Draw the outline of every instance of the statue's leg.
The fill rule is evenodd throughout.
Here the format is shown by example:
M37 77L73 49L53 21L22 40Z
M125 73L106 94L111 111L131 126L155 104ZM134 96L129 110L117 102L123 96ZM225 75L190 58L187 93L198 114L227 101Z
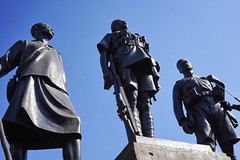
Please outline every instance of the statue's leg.
M81 160L81 152L80 139L70 139L63 148L63 159L66 160Z
M237 157L235 156L233 143L230 141L223 142L219 141L218 140L221 149L223 153L227 153L225 154L231 158L231 160L237 160Z
M136 123L137 131L138 131L138 135L141 136L143 135L142 130L140 119L139 114L139 110L137 109L137 105L138 91L134 88L131 89L133 90L126 90L126 95L132 110L133 116Z
M13 160L27 160L27 150L25 149L24 148L22 145L15 143L10 145L10 150L12 157Z
M138 103L138 108L140 112L140 118L142 126L143 136L154 138L154 123L152 115L150 109L150 98L147 92L141 92L140 94L139 92Z

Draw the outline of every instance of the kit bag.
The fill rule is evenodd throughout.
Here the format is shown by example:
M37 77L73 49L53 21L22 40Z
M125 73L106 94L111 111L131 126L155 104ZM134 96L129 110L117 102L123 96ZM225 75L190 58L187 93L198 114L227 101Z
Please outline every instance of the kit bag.
M6 92L8 102L10 103L10 102L12 98L14 93L17 86L18 80L17 81L17 77L15 74L9 81L7 85L7 92L6 90L7 94Z
M234 128L237 128L238 126L238 121L231 112L227 110L226 113L226 114L231 122Z

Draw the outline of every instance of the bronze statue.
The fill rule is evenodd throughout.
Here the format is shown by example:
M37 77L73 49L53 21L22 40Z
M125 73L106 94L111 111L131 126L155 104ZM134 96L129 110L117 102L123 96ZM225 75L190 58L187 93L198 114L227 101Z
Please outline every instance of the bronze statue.
M63 156L64 160L81 160L80 147L80 141L81 137L80 128L80 119L77 115L68 96L66 88L66 82L64 70L60 53L47 43L54 35L53 29L49 25L42 23L37 23L31 27L31 33L35 40L31 41L22 40L18 41L9 49L5 55L0 58L0 77L4 76L15 68L17 68L15 78L17 78L17 84L11 88L9 84L8 93L9 106L3 118L3 123L6 136L10 146L10 150L13 160L26 160L27 150L58 148L63 148Z
M144 37L136 33L129 32L127 23L121 19L117 19L112 22L111 27L112 33L107 33L103 39L96 45L100 53L100 60L105 84L104 89L109 89L114 84L115 93L120 117L124 122L129 141L134 141L134 136L137 135L149 137L154 137L154 124L152 115L150 110L151 98L158 92L160 88L158 84L159 76L159 70L160 68L158 64L149 54L149 46Z
M214 86L213 82L223 86L223 83L218 80L218 79L211 75L207 77L200 77L194 74L192 64L188 60L184 59L180 59L177 63L177 67L179 72L183 74L184 78L176 82L173 89L173 100L174 112L177 120L179 124L183 129L185 133L190 134L196 133L195 134L198 144L210 145L213 151L215 151L216 144L216 140L224 153L226 153L232 160L236 160L233 145L239 141L239 138L235 132L234 127L229 117L224 109L222 108L220 99L221 99L222 94L218 94L219 92L213 88ZM184 113L183 107L183 103L185 107L186 115Z

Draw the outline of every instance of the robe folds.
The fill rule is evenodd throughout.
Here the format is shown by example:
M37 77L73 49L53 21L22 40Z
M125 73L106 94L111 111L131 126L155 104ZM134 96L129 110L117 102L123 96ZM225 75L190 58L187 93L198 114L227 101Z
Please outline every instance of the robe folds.
M34 58L30 58L36 54L36 50L45 44L35 41L18 41L10 48L4 56L0 58L0 76L3 76L12 70L17 67L16 72L19 78L17 87L10 102L9 106L3 118L3 123L6 136L10 144L13 143L19 143L24 145L26 149L37 149L58 148L62 148L66 142L68 140L72 138L79 139L81 138L80 127L80 118L77 114L68 96L66 88L66 80L62 60L59 53L55 49L48 45L44 49L45 51ZM19 72L20 65L26 65Z

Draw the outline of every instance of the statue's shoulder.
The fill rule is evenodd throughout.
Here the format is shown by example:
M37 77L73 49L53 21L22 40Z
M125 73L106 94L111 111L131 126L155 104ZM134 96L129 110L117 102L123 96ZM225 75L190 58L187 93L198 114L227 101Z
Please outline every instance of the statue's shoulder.
M25 45L26 45L27 41L25 40L20 40L16 41L14 45L20 46Z
M184 81L184 79L180 79L175 82L175 86L180 86Z
M24 49L26 46L26 40L19 40L15 42L9 49L11 51L15 51Z
M105 34L106 35L102 38L104 39L108 39L114 35L114 33L109 33Z

